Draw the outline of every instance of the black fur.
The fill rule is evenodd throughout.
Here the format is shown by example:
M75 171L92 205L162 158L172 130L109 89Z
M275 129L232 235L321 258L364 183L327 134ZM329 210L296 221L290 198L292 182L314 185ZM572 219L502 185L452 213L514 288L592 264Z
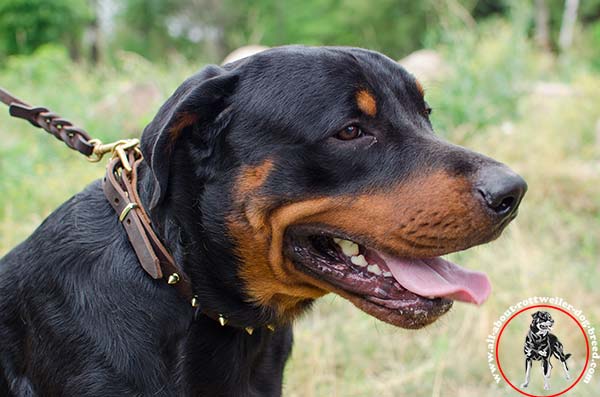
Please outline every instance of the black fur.
M95 182L54 211L31 236L0 261L0 396L280 396L283 368L292 346L291 325L281 325L273 333L263 326L278 320L274 308L251 304L237 270L240 264L226 226L226 216L231 212L233 183L241 165L258 164L268 156L277 162L263 190L283 203L310 196L345 194L383 187L421 172L437 169L470 177L484 164L497 164L493 160L445 142L434 135L413 77L391 60L379 54L360 49L288 47L269 51L224 67L209 66L179 87L142 134L142 148L146 161L141 170L139 190L158 235L190 277L203 309L228 314L230 326L224 327L196 311L162 280L152 280L140 267L123 228L102 193L100 182ZM380 144L371 148L372 138L343 143L330 137L352 120L362 122ZM377 97L378 117L367 118L356 108L354 93L360 88L368 88ZM185 112L198 117L173 140L172 133ZM253 336L238 327L256 325ZM357 151L368 148L368 155L357 156Z

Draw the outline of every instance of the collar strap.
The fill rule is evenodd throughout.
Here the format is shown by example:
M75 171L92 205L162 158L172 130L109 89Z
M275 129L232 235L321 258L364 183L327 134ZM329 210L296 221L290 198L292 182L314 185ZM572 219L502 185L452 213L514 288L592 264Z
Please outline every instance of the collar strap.
M103 180L103 190L105 195L124 227L141 267L154 279L162 279L175 288L181 297L196 309L196 314L201 313L219 322L221 326L229 325L229 321L223 314L210 312L200 307L198 297L193 294L190 279L182 269L178 268L173 258L151 227L151 221L143 207L137 191L137 180L139 164L143 161L143 156L136 144L126 148L126 153L118 147L112 149L116 155L108 162L106 175ZM255 328L250 326L241 326L251 336ZM267 324L266 328L274 333L276 327L272 324Z
M136 146L127 150L127 158L123 160L123 156L115 156L108 162L106 174L103 180L103 192L116 213L126 232L142 268L154 279L162 279L170 285L174 287L181 296L194 307L198 307L198 299L193 294L189 277L176 264L174 259L160 240L152 228L150 219L143 207L137 191L137 180L139 164L143 161L142 154Z

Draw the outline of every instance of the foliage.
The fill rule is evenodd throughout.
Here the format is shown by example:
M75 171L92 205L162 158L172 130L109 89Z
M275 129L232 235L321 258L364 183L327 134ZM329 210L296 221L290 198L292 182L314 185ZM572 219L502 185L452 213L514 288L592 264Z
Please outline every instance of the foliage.
M79 51L80 42L85 26L89 21L91 17L90 9L86 3L79 0L1 0L0 5L0 55L23 54L29 54L44 43L61 43L75 53Z
M465 137L480 132L481 128L517 116L517 101L527 88L527 80L534 76L537 66L533 59L534 50L522 30L501 20L494 19L480 26L477 36L464 29L447 34L440 48L446 59L451 60L452 77L443 84L443 93L436 84L428 90L430 101L435 106L435 125L443 131L459 128Z
M189 2L177 0L127 0L119 13L119 30L116 41L125 49L137 51L155 60L175 52L197 58L199 52L220 58L233 49L249 42L254 42L272 46L293 43L320 45L356 45L384 51L393 56L399 56L420 47L429 21L427 7L431 0L416 2L408 0L381 0L375 7L361 0L308 0L301 2L282 2L270 0L257 0L253 2L200 0Z
M120 37L115 40L127 49L138 51L154 60L174 52L198 58L198 53L219 59L235 48L251 43L258 43L269 46L289 44L326 45L352 45L377 50L397 59L443 35L445 26L455 26L470 18L470 12L477 11L477 17L482 19L499 12L507 12L511 7L494 5L491 1L466 1L464 6L453 2L397 0L379 0L374 4L360 0L308 0L301 2L283 2L272 0L258 0L247 2L236 0L197 0L190 2L178 0L127 0L121 10L119 20ZM157 40L147 40L154 36Z
M184 38L172 36L169 30L170 19L181 7L184 1L176 0L126 0L116 18L117 31L112 46L141 54L150 59L159 60L176 52L176 47L180 50L192 44Z
M576 52L575 56L581 56L588 60L591 67L595 68L596 70L600 71L600 21L598 21L589 26L589 28L583 33L583 39L578 45L578 52Z
M474 26L491 18L499 18L512 21L520 14L514 10L526 11L528 16L526 34L531 36L534 32L533 1L499 0L379 0L372 2L361 0L307 0L300 2L284 2L276 0L125 0L118 2L110 0L57 0L49 2L41 0L5 0L0 3L0 55L29 54L40 45L51 42L64 44L75 57L81 52L92 54L98 47L106 52L104 58L113 62L121 50L135 52L155 62L169 63L174 58L183 57L200 61L218 62L233 49L249 43L273 46L295 43L314 45L351 45L377 50L397 59L423 46L433 46L445 41L447 33ZM555 49L564 10L564 0L539 0L548 6L550 39ZM585 0L579 8L579 22L585 30L600 19L600 0ZM114 29L99 34L95 31L102 9L111 9L110 24ZM86 45L95 48L81 51L83 32L89 33Z
M376 5L362 0L310 0L302 2L276 2L264 1L248 2L240 12L239 18L247 18L241 25L244 29L235 36L231 37L228 44L232 47L237 47L252 37L266 45L273 46L289 43L302 43L312 45L356 45L378 50L398 58L422 46L426 30L432 28L428 12L431 1L391 0L378 1Z
M164 60L165 55L181 54L189 58L221 60L231 50L249 43L273 46L295 43L314 45L351 45L377 50L397 59L418 48L435 45L444 40L447 33L460 28L469 28L490 18L519 19L522 13L528 15L524 32L533 35L533 22L532 3L515 0L449 0L445 1L379 0L370 3L360 0L307 0L300 2L285 2L274 0L256 0L247 2L236 0L189 0L125 0L121 10L118 27L119 33L114 40L114 44L140 53L154 60ZM556 42L561 25L564 1L546 0L550 15L550 37ZM580 8L580 19L585 27L600 18L600 0L587 0Z

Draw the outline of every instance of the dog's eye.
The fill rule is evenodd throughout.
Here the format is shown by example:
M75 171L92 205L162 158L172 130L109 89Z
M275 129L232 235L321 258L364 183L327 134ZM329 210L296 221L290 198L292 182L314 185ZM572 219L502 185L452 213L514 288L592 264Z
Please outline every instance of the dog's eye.
M425 102L425 107L423 111L423 112L426 117L428 117L430 116L432 112L432 108L426 103Z
M344 128L335 135L336 138L342 140L352 140L360 137L364 135L364 134L361 128L355 125L351 125Z

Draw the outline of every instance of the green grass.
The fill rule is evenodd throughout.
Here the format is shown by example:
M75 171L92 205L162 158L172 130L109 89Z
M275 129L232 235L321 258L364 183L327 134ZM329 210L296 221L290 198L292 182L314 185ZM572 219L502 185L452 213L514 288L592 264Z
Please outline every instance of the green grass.
M434 108L433 122L448 139L508 163L525 177L530 185L519 216L498 241L451 256L468 268L487 271L495 288L490 300L480 308L457 303L451 313L423 331L406 331L383 324L356 309L336 295L323 298L312 311L297 322L293 355L286 369L285 396L433 396L489 397L518 395L506 386L495 386L487 369L485 340L495 319L509 306L526 297L538 295L561 296L582 309L600 331L600 138L596 125L600 117L600 76L579 65L567 74L559 63L535 52L524 43L516 53L511 50L510 33L500 28L479 38L462 39L441 49L448 58L452 73L445 80L427 85L428 99ZM34 57L12 59L0 74L0 84L31 103L46 105L104 140L137 135L173 89L199 65L173 65L168 68L155 66L132 54L122 54L118 65L93 70L68 63L61 52L49 47ZM92 164L45 133L0 112L0 256L24 239L53 209L104 172L104 163ZM567 84L572 93L565 96L537 95L531 89L539 78ZM142 105L128 102L125 94L149 82L156 95ZM600 388L600 373L591 384L579 386L570 396L593 396ZM559 385L559 368L555 366L554 384ZM531 382L542 382L537 370Z

